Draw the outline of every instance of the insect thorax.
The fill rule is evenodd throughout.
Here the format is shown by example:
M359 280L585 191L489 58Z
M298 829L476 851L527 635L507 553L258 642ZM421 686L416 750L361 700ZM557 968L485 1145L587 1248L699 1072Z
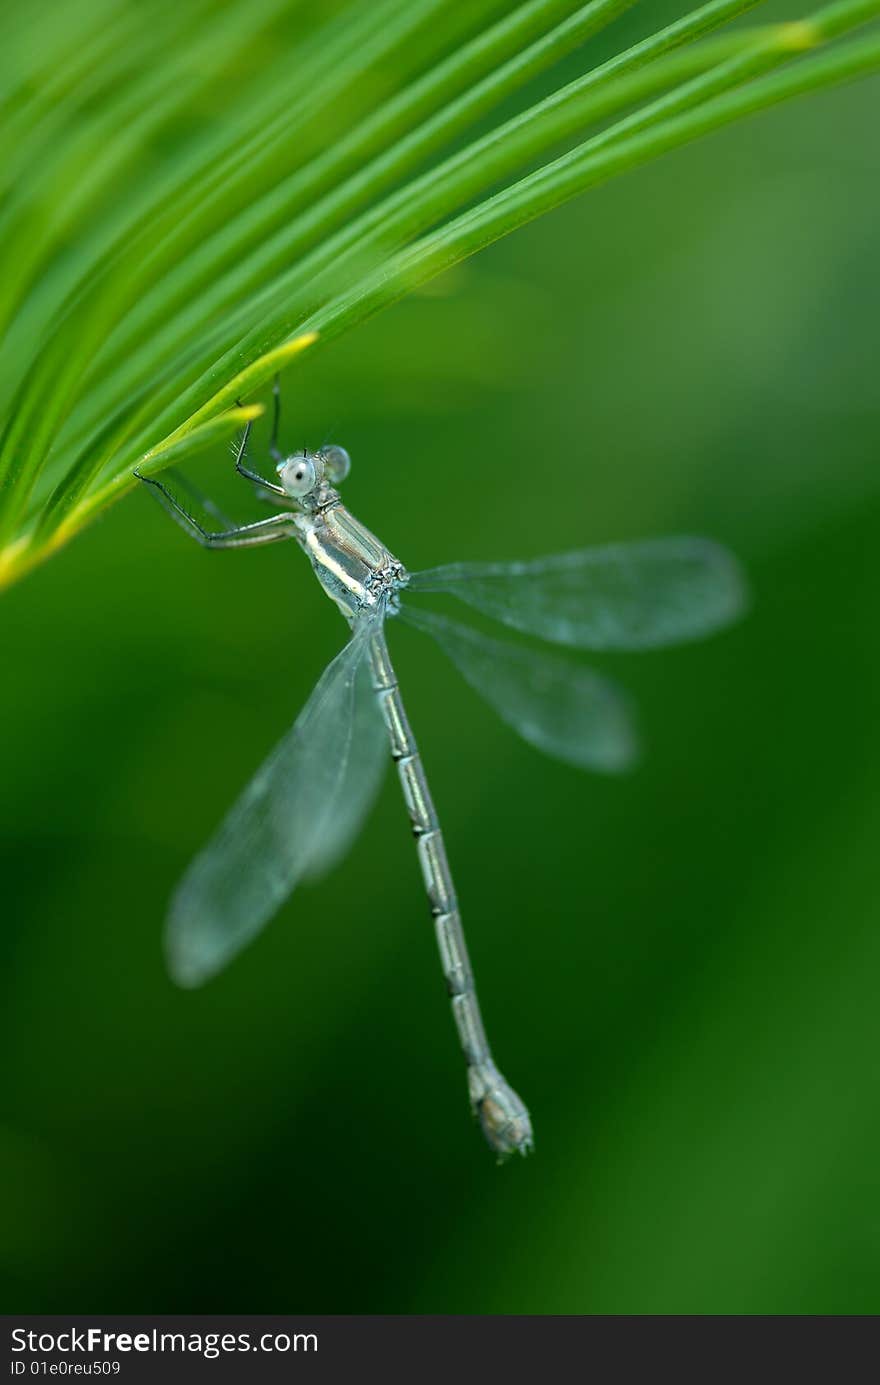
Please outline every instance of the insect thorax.
M301 544L309 556L318 579L327 593L349 617L377 605L382 599L393 600L394 595L409 579L402 563L338 501L316 513L298 517L297 524Z

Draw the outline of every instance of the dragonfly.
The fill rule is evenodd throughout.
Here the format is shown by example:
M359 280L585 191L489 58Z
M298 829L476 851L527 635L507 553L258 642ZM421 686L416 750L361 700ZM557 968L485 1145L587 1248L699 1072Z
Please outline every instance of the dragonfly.
M318 879L338 863L357 835L378 792L391 748L412 830L466 1071L471 1108L498 1160L533 1150L533 1127L527 1106L498 1068L487 1039L440 822L389 652L385 626L394 618L432 636L473 687L521 737L540 750L581 769L617 774L634 765L638 750L630 701L615 683L564 654L485 633L411 600L422 593L449 596L508 629L555 646L594 651L647 650L704 637L732 623L745 609L745 582L732 553L708 539L677 536L606 545L520 562L458 562L413 573L343 505L339 490L352 465L346 449L335 444L289 454L279 449L280 397L276 380L269 452L277 480L268 479L245 465L251 425L244 427L234 467L275 510L269 517L236 526L206 500L202 506L227 527L208 531L159 479L137 473L179 525L206 548L242 548L292 540L304 551L320 584L349 625L349 640L324 671L305 706L185 873L170 902L165 939L172 978L184 986L198 986L217 972L259 932L301 882Z

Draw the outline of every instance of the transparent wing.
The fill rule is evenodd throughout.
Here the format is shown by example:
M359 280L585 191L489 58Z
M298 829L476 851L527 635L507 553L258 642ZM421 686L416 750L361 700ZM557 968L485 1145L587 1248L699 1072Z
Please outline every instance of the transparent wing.
M352 732L348 760L340 790L337 796L333 815L316 844L303 878L316 879L327 873L345 856L355 840L378 793L390 760L387 733L372 684L369 660L364 658L358 667L355 680Z
M633 766L638 754L637 738L628 699L613 683L561 656L521 647L510 642L492 639L434 613L403 605L399 613L408 623L432 635L478 693L526 740L549 755L581 768L616 774Z
M260 930L304 876L327 868L350 842L372 798L361 779L373 761L353 747L355 735L363 721L363 684L359 676L379 617L358 627L348 644L327 667L298 718L235 803L212 840L193 861L174 894L169 911L166 940L170 972L179 985L199 985L224 966ZM342 802L347 791L353 794L354 803Z
M552 642L593 650L638 650L697 639L719 629L741 616L747 602L745 581L737 561L727 550L708 540L689 537L672 537L610 545L518 563L456 563L411 575L410 590L448 593L509 626Z

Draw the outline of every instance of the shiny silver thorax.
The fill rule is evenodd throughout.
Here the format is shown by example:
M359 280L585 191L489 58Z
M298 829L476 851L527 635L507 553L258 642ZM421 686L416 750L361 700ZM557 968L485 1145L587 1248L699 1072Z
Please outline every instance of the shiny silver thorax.
M295 514L298 541L309 557L320 584L350 620L361 612L375 607L384 599L393 611L396 593L408 582L408 574L402 563L335 497L314 512Z

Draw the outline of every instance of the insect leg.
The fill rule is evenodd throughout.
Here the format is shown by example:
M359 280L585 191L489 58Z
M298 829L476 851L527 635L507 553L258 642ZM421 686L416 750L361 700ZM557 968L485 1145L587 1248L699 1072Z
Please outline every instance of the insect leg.
M218 532L207 531L175 498L165 485L156 479L144 476L135 469L134 475L151 487L162 506L188 534L203 546L209 548L231 548L255 546L292 537L295 532L288 513L275 514L266 519Z
M243 461L251 425L249 421L245 427L235 460L235 470L246 479L257 485L270 494L261 496L257 493L259 499L269 499L273 496L279 496L287 500L287 494L282 487L264 478L244 465ZM273 427L273 440L277 429L277 410L276 417ZM280 454L270 447L272 455L280 458Z
M278 447L278 439L280 424L280 408L281 410L279 376L276 372L273 381L273 421L269 447L269 451L274 460L279 461L283 460L283 456Z
M182 488L208 513L221 522L225 529L232 529L236 527L235 522L226 515L215 502L190 480L175 468L169 468L166 473L174 481L175 485Z

